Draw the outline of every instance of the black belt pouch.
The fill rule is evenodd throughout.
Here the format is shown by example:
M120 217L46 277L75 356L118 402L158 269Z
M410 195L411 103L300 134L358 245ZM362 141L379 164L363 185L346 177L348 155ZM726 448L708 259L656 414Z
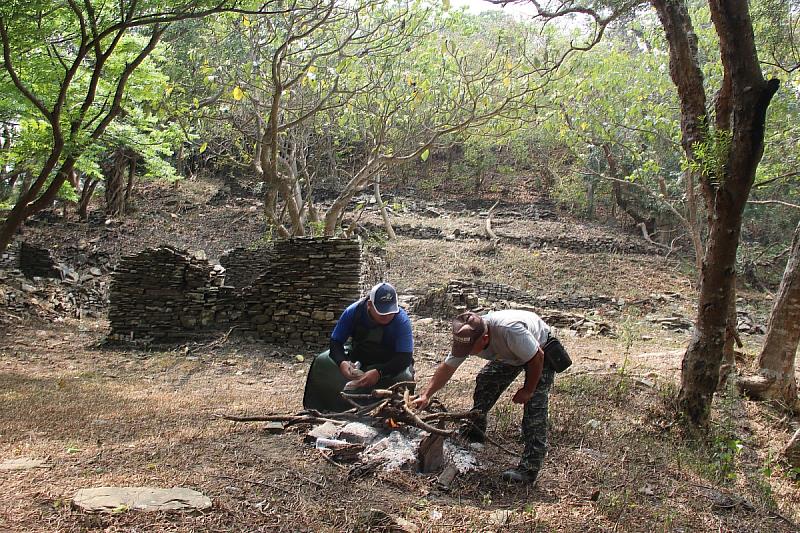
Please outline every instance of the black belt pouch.
M562 372L571 366L572 362L566 350L557 338L551 337L545 344L543 348L545 363L548 367L558 373Z

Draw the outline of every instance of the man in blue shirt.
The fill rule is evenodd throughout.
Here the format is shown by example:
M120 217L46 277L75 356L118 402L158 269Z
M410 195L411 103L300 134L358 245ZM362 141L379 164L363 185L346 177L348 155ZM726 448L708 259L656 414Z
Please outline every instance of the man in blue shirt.
M328 411L345 410L349 407L339 396L345 385L352 390L386 387L396 382L413 380L413 336L410 319L404 310L398 306L396 289L389 283L383 282L374 286L368 296L353 303L344 310L331 336L330 349L316 357L309 372L304 399L304 407ZM338 375L331 370L338 369Z

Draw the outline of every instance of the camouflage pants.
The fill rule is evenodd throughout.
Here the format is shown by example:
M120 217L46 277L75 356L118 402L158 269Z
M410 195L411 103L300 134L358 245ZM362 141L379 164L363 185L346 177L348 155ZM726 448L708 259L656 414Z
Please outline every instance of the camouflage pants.
M520 462L520 468L538 472L542 465L546 454L547 442L547 427L549 392L553 384L555 372L545 367L533 396L524 406L524 411L522 423L522 434L525 446ZM485 365L476 377L476 385L473 397L474 404L472 410L477 410L484 413L483 417L478 419L473 423L482 431L486 430L487 423L486 414L494 405L500 396L523 370L525 366L514 366L495 361L491 361Z

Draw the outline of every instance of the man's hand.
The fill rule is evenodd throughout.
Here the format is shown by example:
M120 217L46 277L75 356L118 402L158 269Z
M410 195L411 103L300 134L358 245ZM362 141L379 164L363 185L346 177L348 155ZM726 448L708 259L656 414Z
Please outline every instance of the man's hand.
M528 390L524 388L520 388L514 395L511 401L518 404L524 404L528 402L532 398L534 391Z
M412 407L416 409L423 409L428 406L430 402L430 398L424 393L415 398L412 402Z
M377 369L373 369L363 373L363 375L356 380L350 384L350 388L370 388L376 385L380 378L380 373Z
M365 373L359 369L355 367L351 361L343 361L339 366L340 372L346 379L351 380L355 380L361 378Z

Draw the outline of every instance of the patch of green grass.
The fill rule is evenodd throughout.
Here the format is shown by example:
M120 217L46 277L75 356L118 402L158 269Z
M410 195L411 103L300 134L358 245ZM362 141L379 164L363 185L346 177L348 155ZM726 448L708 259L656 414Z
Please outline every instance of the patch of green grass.
M518 405L508 402L499 402L494 409L495 430L501 434L505 434L512 433L520 428L520 422L522 411Z
M600 497L597 502L598 510L607 516L612 519L617 519L631 507L631 496L629 488L625 487L620 490L615 491L613 490L605 495Z

